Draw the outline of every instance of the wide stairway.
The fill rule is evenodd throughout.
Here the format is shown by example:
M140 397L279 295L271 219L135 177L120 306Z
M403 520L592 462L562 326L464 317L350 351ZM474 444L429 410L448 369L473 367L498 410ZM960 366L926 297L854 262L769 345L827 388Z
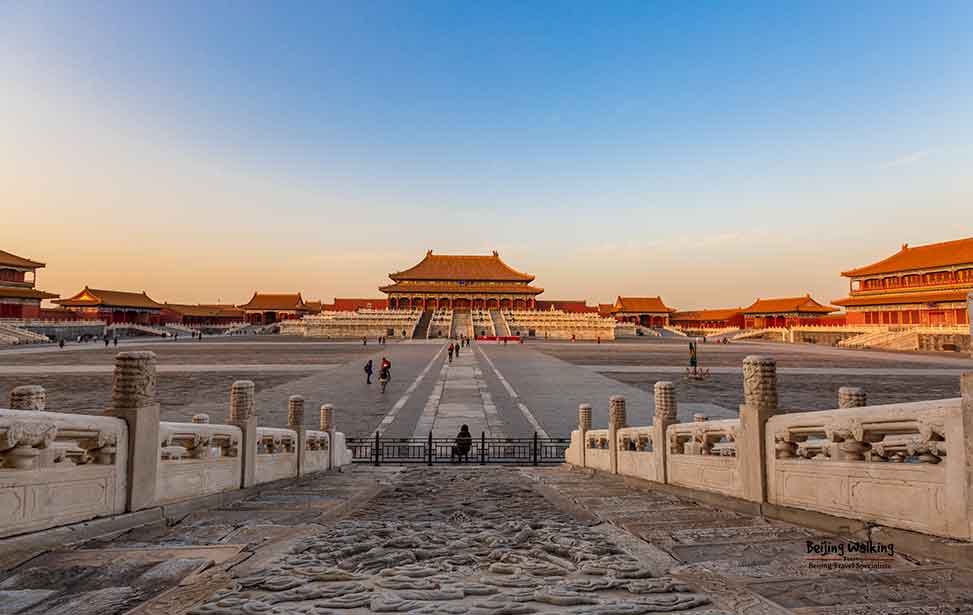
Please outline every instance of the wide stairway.
M491 310L490 315L493 322L496 334L499 337L510 337L511 335L509 327L505 319L502 315L499 310Z
M429 328L433 313L433 310L424 310L421 315L413 331L412 338L415 339L427 339Z
M41 343L51 341L45 336L17 326L12 324L4 323L0 323L0 344L18 344Z
M450 333L450 337L455 338L459 338L464 336L469 337L471 330L471 316L468 311L454 310Z

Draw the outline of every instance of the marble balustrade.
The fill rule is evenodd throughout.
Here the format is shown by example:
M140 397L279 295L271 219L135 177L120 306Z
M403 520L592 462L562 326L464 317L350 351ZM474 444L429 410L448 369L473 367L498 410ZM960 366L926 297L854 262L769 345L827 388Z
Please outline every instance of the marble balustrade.
M303 427L303 399L293 395L289 401L289 428L258 426L259 410L255 407L253 382L239 381L233 384L226 424L211 423L208 415L200 414L187 423L159 421L159 406L155 399L156 370L154 353L138 351L118 353L113 384L112 406L102 415L49 412L46 408L46 394L42 386L18 386L11 392L10 409L0 408L0 538L175 503L314 472L337 469L352 462L352 453L346 446L344 434L335 430L333 409L329 404L321 408L320 431Z
M807 511L950 538L973 541L973 372L961 377L962 398L869 406L862 388L841 387L837 409L811 412L780 412L777 403L776 367L772 359L749 356L744 363L744 399L739 419L709 421L699 414L689 423L675 423L675 392L672 383L656 384L656 416L651 427L628 427L612 418L608 429L591 430L589 405L583 405L565 457L568 464L779 507Z

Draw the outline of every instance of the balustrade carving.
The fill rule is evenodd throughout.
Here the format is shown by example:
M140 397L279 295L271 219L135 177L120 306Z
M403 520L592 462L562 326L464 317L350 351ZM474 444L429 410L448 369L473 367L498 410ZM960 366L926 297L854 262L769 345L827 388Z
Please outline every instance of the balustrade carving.
M21 470L55 468L89 464L114 465L118 442L118 433L57 424L48 413L27 411L0 411L0 456L0 469L16 469Z
M688 423L675 424L668 427L669 453L675 455L712 455L732 457L736 455L736 441L739 428L739 419L733 419L714 421L708 421L704 419Z
M829 460L834 461L939 463L946 452L944 420L942 416L902 415L901 406L875 407L867 409L858 407L821 413L807 413L803 415L811 420L781 427L774 432L775 453L776 459ZM883 411L894 410L899 416L882 417Z
M652 435L652 431L650 427L631 427L620 429L617 432L619 451L648 452L652 452L653 448Z
M162 460L174 461L184 459L209 459L227 457L238 457L240 453L241 432L239 428L231 425L220 425L205 423L178 423L164 422L160 423L160 452Z

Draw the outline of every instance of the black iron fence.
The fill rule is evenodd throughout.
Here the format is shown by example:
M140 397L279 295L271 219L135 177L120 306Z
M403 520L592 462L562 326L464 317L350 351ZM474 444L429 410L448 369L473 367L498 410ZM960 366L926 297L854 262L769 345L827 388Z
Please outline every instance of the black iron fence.
M385 438L378 434L371 438L352 438L347 441L348 448L352 451L354 463L389 464L443 464L454 463L467 464L548 465L564 463L565 451L570 444L570 439L560 438L539 438L536 433L531 438L488 438L481 432L481 438L474 439L468 452L457 448L455 438L433 438L431 434L426 438Z

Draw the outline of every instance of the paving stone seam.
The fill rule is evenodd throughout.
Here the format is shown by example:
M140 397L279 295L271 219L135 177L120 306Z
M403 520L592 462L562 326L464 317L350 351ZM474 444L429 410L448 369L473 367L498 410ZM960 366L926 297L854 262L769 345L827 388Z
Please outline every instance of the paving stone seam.
M487 362L510 396L524 415L524 416L534 429L538 436L545 439L549 438L548 434L540 425L528 407L521 401L519 396L513 388L497 368L493 362L481 348L476 348Z
M423 438L433 431L440 404L448 376L448 365L445 361L440 371L439 377L432 390L424 406L422 414L418 418L412 438Z

